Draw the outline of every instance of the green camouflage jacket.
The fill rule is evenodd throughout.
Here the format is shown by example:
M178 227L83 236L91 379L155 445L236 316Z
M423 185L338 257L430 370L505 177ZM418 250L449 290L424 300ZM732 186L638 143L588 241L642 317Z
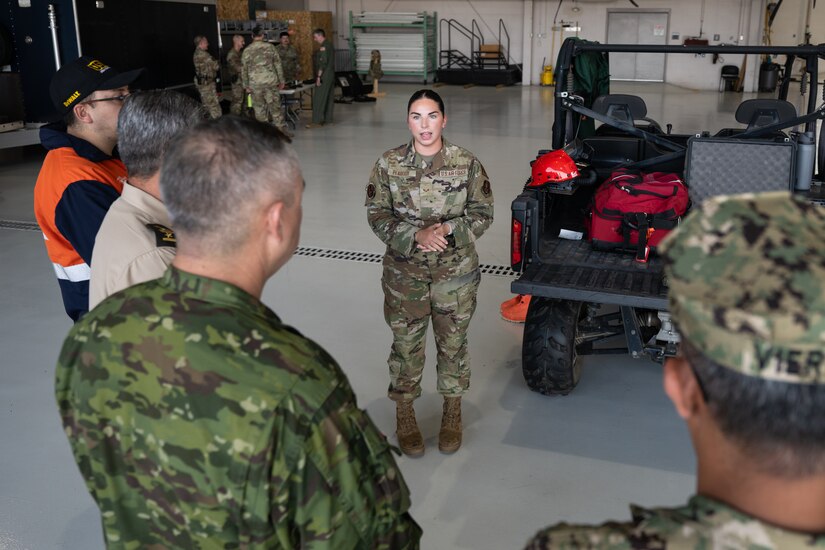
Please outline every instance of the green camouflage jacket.
M825 535L815 536L790 531L766 524L713 499L695 495L684 507L670 509L662 508L648 510L637 506L631 506L633 520L627 523L611 522L598 526L573 526L563 523L539 532L527 546L528 550L556 549L560 550L573 549L627 550L636 549L692 549L789 550L807 548L825 548Z
M240 81L242 74L242 56L243 50L239 51L233 48L232 48L227 55L226 59L228 71L230 78L230 82L233 83Z
M193 55L193 61L195 70L196 82L200 85L204 85L212 83L215 79L220 68L219 62L210 55L208 51L196 48Z
M472 153L443 139L442 150L435 155L429 168L423 158L417 154L412 142L384 153L374 166L367 188L366 202L368 221L373 231L387 246L387 254L400 261L429 262L435 255L444 267L447 278L463 275L477 269L478 261L474 243L493 222L493 197L490 182L482 165ZM453 234L448 237L449 246L443 253L416 250L415 232L434 223L447 221L453 228Z
M281 60L284 77L287 82L297 80L299 64L298 53L295 47L291 45L285 45L279 44L277 47L278 53Z
M99 507L108 548L417 548L421 530L409 514L409 493L386 440L358 405L344 373L324 349L286 325L257 299L230 284L189 274L170 267L162 278L127 289L108 298L73 327L64 344L56 371L56 395L65 430L86 485Z
M242 78L243 86L247 88L267 86L276 86L285 82L282 70L280 58L274 45L264 41L254 41L243 50L242 59Z

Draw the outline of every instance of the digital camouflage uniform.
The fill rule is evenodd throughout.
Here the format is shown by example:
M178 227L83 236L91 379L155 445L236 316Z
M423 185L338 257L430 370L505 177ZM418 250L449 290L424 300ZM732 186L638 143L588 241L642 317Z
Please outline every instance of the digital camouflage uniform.
M476 296L480 278L478 257L474 243L493 222L493 198L490 183L483 166L469 151L443 140L442 150L434 156L429 169L425 160L416 153L412 142L387 152L377 161L368 183L366 203L369 223L373 231L386 245L382 283L385 299L384 310L385 318L393 333L393 342L388 362L391 380L389 394L393 400L416 398L421 394L420 384L425 360L425 339L428 322L432 318L437 354L438 390L442 395L461 396L469 387L470 367L467 343L467 330L476 305ZM444 252L424 252L416 248L415 233L426 226L449 221L453 229Z
M256 120L263 122L270 122L283 131L287 130L285 121L281 106L281 98L278 86L285 83L280 60L275 46L268 42L260 40L255 40L244 49L242 56L242 75L243 87L249 89Z
M315 74L312 76L317 78L318 72L322 72L320 85L314 89L312 102L313 113L312 122L315 124L328 124L333 122L334 98L334 80L335 76L334 61L334 48L331 41L327 39L322 43L320 47L315 53Z
M234 115L240 115L242 111L243 101L245 92L242 80L242 51L232 48L227 55L227 65L230 78L231 88L231 94L230 113Z
M718 501L700 496L693 496L684 507L647 509L631 505L632 522L611 522L598 526L576 526L561 524L541 532L528 544L527 550L585 550L686 549L789 550L811 548L825 548L825 536L816 537L806 534L785 530L765 523L733 509Z
M702 346L698 349L709 359L747 375L786 382L825 383L825 368L819 369L825 360L825 221L825 209L800 199L792 200L787 192L735 196L711 201L701 209L702 215L689 216L678 232L680 237L663 241L662 246L670 261L668 272L670 309L684 338Z
M209 54L208 51L196 48L193 55L193 60L195 71L195 83L201 98L202 103L209 114L211 118L217 118L221 116L221 110L217 95L215 80L220 69L220 65L218 61Z
M66 432L86 485L99 507L108 548L417 548L421 530L409 514L409 492L386 439L359 407L345 375L326 351L287 325L257 299L233 285L169 268L162 278L115 293L75 325L64 342L56 372L56 396Z
M714 363L748 376L769 380L801 384L825 384L825 212L822 207L793 197L785 192L718 197L705 201L659 246L666 262L670 310L683 338ZM739 511L718 500L696 495L684 507L648 510L631 505L632 522L612 522L597 526L575 526L560 524L540 532L528 545L529 550L587 548L613 550L644 548L734 549L753 550L825 548L825 533L819 536L786 530Z
M278 53L281 60L283 73L286 82L292 82L299 79L298 71L299 67L299 62L298 53L295 47L291 45L287 45L279 44L277 47Z

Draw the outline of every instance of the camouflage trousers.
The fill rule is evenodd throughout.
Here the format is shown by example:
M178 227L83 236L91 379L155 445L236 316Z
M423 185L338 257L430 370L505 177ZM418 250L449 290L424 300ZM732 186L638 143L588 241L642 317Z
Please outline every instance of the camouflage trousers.
M234 115L241 115L243 107L243 103L245 92L242 83L239 81L233 84L232 83L231 94L230 113Z
M480 273L477 269L464 275L440 281L424 280L399 276L395 270L385 267L382 279L382 287L385 295L384 310L385 319L393 332L393 342L388 362L390 374L389 398L393 400L414 399L421 395L421 382L425 361L425 347L427 327L431 318L437 350L437 390L441 395L460 396L469 389L470 367L467 334L469 324L476 307L477 292L480 280Z
M260 88L252 88L250 94L255 117L258 121L265 122L270 122L278 128L282 130L286 130L286 124L283 113L281 103L281 97L278 90L277 85L273 85Z
M211 118L219 118L222 114L217 95L215 84L210 84L208 85L198 85L197 88L203 105L209 114Z

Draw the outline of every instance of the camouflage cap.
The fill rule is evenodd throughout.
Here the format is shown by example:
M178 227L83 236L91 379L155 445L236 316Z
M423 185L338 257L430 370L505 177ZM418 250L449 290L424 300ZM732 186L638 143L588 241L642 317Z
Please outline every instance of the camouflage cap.
M825 208L794 197L785 191L720 197L708 200L662 243L660 251L665 255L671 313L683 336L709 359L746 375L792 383L825 384Z

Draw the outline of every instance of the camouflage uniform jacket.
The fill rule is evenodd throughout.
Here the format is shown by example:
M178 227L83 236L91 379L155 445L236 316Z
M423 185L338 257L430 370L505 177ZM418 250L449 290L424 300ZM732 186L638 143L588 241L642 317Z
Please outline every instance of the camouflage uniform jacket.
M254 41L245 48L242 55L242 80L244 88L275 86L285 82L282 70L280 58L274 45L264 41Z
M323 349L288 326L258 300L233 285L169 268L162 278L115 293L73 327L61 351L56 376L56 395L65 430L86 485L99 507L108 548L417 548L421 530L409 515L409 493L386 440L358 405L344 373Z
M196 84L201 85L205 85L213 83L217 75L220 68L219 62L210 55L208 51L196 48L193 55L193 60L195 71Z
M489 179L482 165L472 153L443 139L442 149L435 155L429 168L425 160L416 153L413 142L388 151L376 162L369 180L366 203L369 223L373 231L387 246L387 254L398 260L417 264L430 263L431 271L436 279L447 279L467 274L478 268L478 258L475 248L475 240L481 236L493 221L493 197ZM422 228L438 222L448 222L453 227L453 234L447 237L449 247L443 252L423 252L416 248L415 233ZM438 265L432 270L434 258Z
M228 73L230 77L230 83L233 84L240 81L242 74L242 51L232 48L227 55L226 59L227 63Z
M290 81L298 79L298 68L299 64L298 53L295 47L291 45L278 44L277 49L278 53L281 60L284 77L287 81Z
M573 526L563 523L539 532L527 546L527 550L558 549L599 549L603 550L646 549L715 549L764 550L779 549L825 548L825 534L819 536L790 531L765 523L715 500L700 496L693 496L685 506L671 509L661 508L648 510L637 506L631 506L633 521L627 523L611 522L598 526Z

